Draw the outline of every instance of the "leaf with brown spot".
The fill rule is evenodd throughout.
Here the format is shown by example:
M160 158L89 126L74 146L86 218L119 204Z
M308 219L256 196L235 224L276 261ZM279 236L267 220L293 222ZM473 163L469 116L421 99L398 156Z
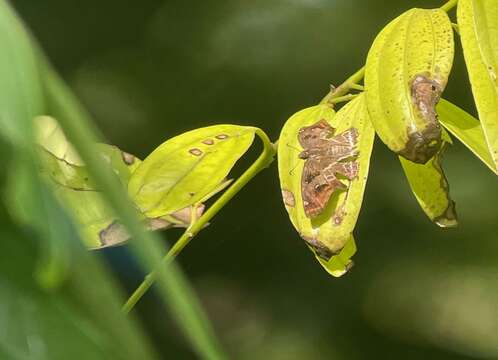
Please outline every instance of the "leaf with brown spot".
M296 229L307 244L314 252L321 264L334 276L339 276L346 272L349 267L350 258L354 253L349 246L343 253L343 249L348 244L355 244L352 235L360 210L367 178L374 136L374 129L370 122L366 108L364 95L360 95L341 109L337 114L327 105L320 105L305 109L295 114L287 121L282 129L279 140L278 155L280 183L284 198L284 202L291 221ZM345 176L339 176L339 180L344 186L343 190L334 191L321 213L315 217L307 217L304 207L301 185L305 160L299 157L302 148L298 138L299 129L316 123L323 119L334 129L337 135L354 128L357 133L356 145L357 153L354 163L357 167L358 175L350 179ZM290 194L293 195L295 207L289 202ZM331 151L338 150L331 146Z
M438 151L441 143L441 132L434 107L446 85L453 61L454 51L453 30L447 14L441 9L426 10L422 9L411 9L388 24L377 36L368 54L365 73L365 91L371 120L379 137L392 151L414 162L425 163Z
M442 157L446 147L452 142L450 138L443 130L443 141L438 152L425 164L418 164L410 161L400 156L399 159L409 183L410 187L422 209L432 221L441 227L454 227L458 224L454 201L450 198L449 185L441 165Z
M178 210L200 202L217 189L237 161L248 149L254 140L255 128L235 125L216 125L193 130L182 134L168 140L153 151L133 173L128 184L128 192L130 196L145 216L154 218L170 214Z

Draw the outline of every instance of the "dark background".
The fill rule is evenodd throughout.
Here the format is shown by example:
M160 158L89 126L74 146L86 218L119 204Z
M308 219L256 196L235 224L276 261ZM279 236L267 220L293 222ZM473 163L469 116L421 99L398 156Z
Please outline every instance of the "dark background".
M439 229L421 212L408 186L396 157L376 140L365 200L355 233L359 250L352 271L341 279L332 278L320 267L290 224L281 201L275 164L248 184L191 243L179 256L179 262L193 283L230 355L238 359L401 359L455 359L498 358L498 291L497 190L495 176L458 142L448 151L444 164L461 223L457 229ZM285 120L294 112L317 103L327 92L330 83L338 84L363 65L370 44L381 27L410 6L437 7L443 2L295 0L115 1L16 0L12 2L44 48L48 56L93 115L107 141L143 158L167 138L194 128L223 122L259 126L275 141ZM164 358L185 359L196 358L153 292L148 292L136 311ZM131 291L143 277L131 261L125 246L93 254L108 259L127 291ZM445 97L475 114L459 42L454 69ZM256 156L257 148L235 170L235 175ZM174 230L163 235L171 241L181 234Z

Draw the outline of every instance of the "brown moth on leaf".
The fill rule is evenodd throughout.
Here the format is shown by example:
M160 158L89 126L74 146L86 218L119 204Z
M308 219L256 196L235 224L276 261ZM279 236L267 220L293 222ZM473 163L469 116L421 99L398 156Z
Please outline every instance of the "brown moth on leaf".
M299 130L298 139L304 150L299 154L299 158L306 161L302 172L301 185L303 204L306 216L310 218L320 215L324 209L333 193L337 190L344 190L348 187L340 180L341 176L351 181L358 175L358 163L354 161L358 154L356 147L358 132L354 127L334 136L335 130L323 119L312 125L304 127Z

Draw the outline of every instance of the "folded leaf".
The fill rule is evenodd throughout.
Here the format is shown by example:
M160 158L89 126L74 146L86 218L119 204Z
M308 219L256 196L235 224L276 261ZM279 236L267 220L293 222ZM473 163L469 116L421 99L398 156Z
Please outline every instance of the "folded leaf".
M112 246L120 245L129 239L129 234L126 229L119 221L103 200L100 192L96 191L78 191L66 187L55 185L55 194L58 199L66 209L75 222L82 238L89 249L99 249ZM178 211L166 217L150 219L144 217L142 220L148 230L163 230L173 227L189 227L192 216L193 207L189 207ZM204 209L204 205L200 204L196 209L196 218L200 217Z
M353 242L352 234L360 209L368 173L369 163L374 137L374 130L368 118L363 95L362 94L341 109L336 115L328 105L320 105L305 109L293 115L285 124L280 135L278 154L280 183L285 206L289 214L290 219L296 229L325 267L335 276L341 276L349 266L349 258L354 252L347 252L347 256L339 254L346 244ZM354 152L351 161L345 162L341 160L331 164L328 169L332 166L339 169L338 165L354 169L354 175L349 179L338 172L334 173L342 186L333 191L323 211L315 217L306 213L303 194L305 183L303 179L305 168L305 162L302 158L301 145L299 138L300 131L304 128L317 123L324 120L335 129L333 136L339 137L345 133L355 133ZM344 149L338 144L336 148L330 150L331 154L336 154ZM317 171L329 171L326 169L317 169Z
M458 4L458 22L464 55L475 101L489 150L494 163L493 170L496 174L498 167L498 2L494 0L460 0Z
M450 198L448 182L441 166L442 157L447 144L451 144L451 140L447 134L443 131L443 141L439 150L426 164L418 164L410 161L400 156L399 158L411 189L423 210L431 220L441 227L453 227L458 225L454 201Z
M467 147L496 174L498 174L498 172L487 146L486 140L480 122L475 118L457 106L442 98L437 107L440 122L447 130Z
M425 163L439 150L441 141L441 132L434 108L445 88L452 65L454 53L453 30L447 14L440 9L429 10L419 9L411 9L394 20L381 31L375 40L367 57L365 77L365 86L368 110L373 124L381 140L393 151L414 162Z
M197 203L215 190L224 180L236 162L248 149L253 141L256 128L233 125L216 125L190 131L168 140L152 152L134 172L131 177L128 186L129 195L145 216L152 218L163 216Z

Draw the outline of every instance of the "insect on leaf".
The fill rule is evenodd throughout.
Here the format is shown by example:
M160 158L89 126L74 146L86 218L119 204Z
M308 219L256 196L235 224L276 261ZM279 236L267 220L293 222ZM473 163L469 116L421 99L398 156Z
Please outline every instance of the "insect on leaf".
M473 94L488 147L494 163L494 170L495 174L498 170L498 2L494 0L461 0L458 4L457 15L463 50Z
M422 209L432 221L441 227L454 227L458 224L454 201L450 198L448 182L441 166L442 157L447 145L451 144L451 140L447 134L443 130L443 141L439 150L426 164L418 164L410 161L400 156L399 158L404 171L409 183L410 187Z
M487 146L486 140L480 122L475 118L457 106L442 98L437 107L437 110L441 124L454 136L459 140L469 149L485 164L496 174L498 174L498 172Z
M168 140L152 152L134 172L130 179L127 192L145 216L153 218L170 214L199 202L224 182L227 175L236 162L248 149L253 141L256 128L233 125L217 125L193 130Z
M383 142L393 151L414 162L425 163L437 152L441 144L441 129L437 120L435 107L446 85L452 65L454 53L453 31L447 14L439 9L430 10L418 9L411 9L394 20L381 31L375 40L367 57L365 77L365 86L368 110L377 133Z
M354 253L349 246L344 252L340 251L349 243L354 245L352 234L360 209L368 173L369 163L374 137L374 130L369 120L363 95L360 95L341 109L336 115L328 105L319 105L302 110L291 117L284 126L280 136L278 154L280 182L285 206L293 225L329 272L335 276L340 276L349 268L350 258ZM314 130L318 126L323 127L323 120L334 130L324 140L326 145L319 161L310 172L317 175L310 184L312 187L308 189L306 183L308 175L307 164L313 158L315 149L302 149L302 133L308 129ZM323 186L319 176L323 176L331 182L340 182L343 186L334 186L331 193L324 206L318 214L307 211L307 199L321 195ZM345 148L339 143L334 144L334 139L341 139L341 135L355 133L353 150L346 159L339 160ZM307 151L310 152L308 159L303 159ZM344 167L352 171L343 171ZM331 157L336 160L326 160Z

